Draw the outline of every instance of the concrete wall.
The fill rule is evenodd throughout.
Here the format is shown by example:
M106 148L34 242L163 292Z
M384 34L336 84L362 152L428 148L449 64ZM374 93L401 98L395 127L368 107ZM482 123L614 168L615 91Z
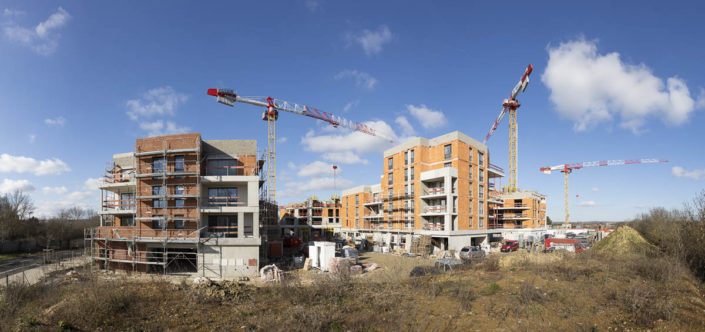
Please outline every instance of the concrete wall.
M198 275L213 278L233 279L242 276L257 276L259 272L259 245L251 246L246 246L226 245L219 243L214 245L201 244L198 262Z
M234 157L241 155L257 155L257 147L256 140L205 140L202 145L203 153L210 156L215 156L222 155Z

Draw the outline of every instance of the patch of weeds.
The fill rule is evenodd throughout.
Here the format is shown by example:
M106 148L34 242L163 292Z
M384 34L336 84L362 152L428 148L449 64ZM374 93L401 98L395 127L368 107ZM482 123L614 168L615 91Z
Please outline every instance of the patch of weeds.
M488 285L481 293L486 296L493 295L500 291L501 289L501 287L496 283L492 283Z

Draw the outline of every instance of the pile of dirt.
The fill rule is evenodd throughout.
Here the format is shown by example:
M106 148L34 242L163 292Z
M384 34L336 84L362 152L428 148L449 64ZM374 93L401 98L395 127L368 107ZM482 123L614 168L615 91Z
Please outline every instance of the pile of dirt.
M621 226L616 230L595 245L591 250L593 252L610 255L618 255L645 254L650 255L657 252L657 248L648 242L639 232L628 226Z
M236 302L249 299L251 295L253 287L245 284L232 281L222 281L218 282L203 282L193 286L192 292L202 300L200 301L209 302L218 302L222 303L229 302Z

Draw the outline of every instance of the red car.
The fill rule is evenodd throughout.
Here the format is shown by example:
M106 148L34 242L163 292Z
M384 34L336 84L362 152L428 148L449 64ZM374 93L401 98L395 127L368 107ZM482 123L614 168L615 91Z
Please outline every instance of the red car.
M519 245L518 241L513 240L509 240L504 243L501 248L501 252L506 252L517 251L519 246Z

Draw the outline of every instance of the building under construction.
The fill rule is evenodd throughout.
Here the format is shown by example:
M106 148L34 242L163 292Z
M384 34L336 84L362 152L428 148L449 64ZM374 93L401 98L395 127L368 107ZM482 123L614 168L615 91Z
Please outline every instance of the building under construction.
M279 214L282 237L292 236L301 238L304 242L324 240L332 240L335 234L339 234L341 227L341 219L340 212L341 206L339 196L335 195L328 200L321 200L313 196L300 203L292 203L280 207Z
M181 273L220 278L229 278L258 274L260 258L260 247L267 239L267 234L277 234L277 204L266 199L267 185L263 158L259 157L255 140L202 140L200 134L176 135L137 139L134 152L114 155L101 186L100 227L85 230L85 239L89 244L91 260L97 267L108 270L168 274Z
M460 250L463 246L487 244L493 237L502 238L504 233L516 233L523 229L533 229L545 227L545 196L534 192L518 191L511 193L501 193L499 182L504 175L502 169L490 163L489 152L487 146L464 134L456 131L432 139L415 138L384 151L383 171L380 184L361 186L342 191L342 220L341 231L345 236L355 239L371 239L383 247L410 250L413 240L421 235L428 235L438 249L449 249Z

